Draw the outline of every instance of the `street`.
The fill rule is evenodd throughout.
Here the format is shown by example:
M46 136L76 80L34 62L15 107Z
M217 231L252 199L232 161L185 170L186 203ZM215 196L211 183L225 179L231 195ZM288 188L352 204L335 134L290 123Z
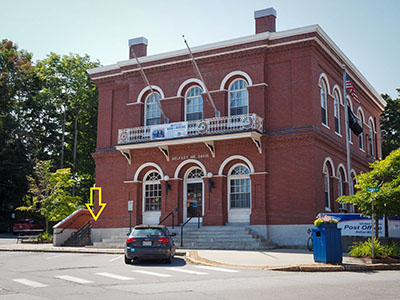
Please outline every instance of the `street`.
M211 267L186 263L182 257L176 257L172 265L167 265L156 262L141 262L136 265L125 265L122 255L57 253L0 252L0 299L128 299L271 299L310 299L314 298L337 299L398 299L400 292L400 271L364 272L301 273L295 272L281 272L257 269L231 268L215 266Z

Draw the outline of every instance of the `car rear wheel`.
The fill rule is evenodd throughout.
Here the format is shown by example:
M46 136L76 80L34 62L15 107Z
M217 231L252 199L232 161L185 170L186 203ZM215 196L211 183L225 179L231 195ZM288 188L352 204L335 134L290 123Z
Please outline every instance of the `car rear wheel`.
M132 260L129 258L125 256L124 257L125 264L132 264Z

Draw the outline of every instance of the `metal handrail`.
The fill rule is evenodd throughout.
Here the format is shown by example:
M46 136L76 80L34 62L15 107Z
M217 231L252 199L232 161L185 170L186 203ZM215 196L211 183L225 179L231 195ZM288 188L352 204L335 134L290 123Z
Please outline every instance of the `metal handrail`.
M78 240L80 241L83 231L86 234L88 231L88 229L91 229L93 221L92 219L91 219L77 230L77 231L72 234L73 237L74 235L75 244L79 243L78 242Z
M159 222L159 226L160 225L172 215L172 229L174 229L175 217L173 212L170 212L163 220Z
M195 216L191 216L186 222L181 225L181 241L180 245L182 248L183 244L183 230L184 226ZM198 230L200 227L200 216L199 212L195 213L197 214L198 222Z

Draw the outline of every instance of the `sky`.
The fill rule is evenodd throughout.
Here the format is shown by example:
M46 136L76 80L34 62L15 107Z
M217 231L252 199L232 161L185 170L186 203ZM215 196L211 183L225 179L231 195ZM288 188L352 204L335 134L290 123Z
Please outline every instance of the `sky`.
M147 55L156 54L184 49L183 33L191 47L255 34L254 10L274 7L277 12L277 31L291 29L315 24L319 24L336 44L361 72L378 92L388 94L393 98L400 96L396 90L400 85L400 0L244 0L80 0L20 0L16 1L0 0L0 38L16 42L19 48L32 52L34 61L46 58L50 51L62 55L72 53L82 55L88 54L93 61L99 60L102 65L108 65L128 59L128 39L144 36L149 40Z

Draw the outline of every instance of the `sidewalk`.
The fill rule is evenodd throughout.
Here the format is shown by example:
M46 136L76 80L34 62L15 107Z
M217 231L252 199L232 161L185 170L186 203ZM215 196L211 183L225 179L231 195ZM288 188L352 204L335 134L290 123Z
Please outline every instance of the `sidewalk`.
M176 256L185 256L186 260L192 263L199 264L263 269L267 269L279 271L302 271L315 272L338 271L357 271L380 270L400 270L400 263L393 263L389 264L383 263L369 263L362 260L344 256L342 265L318 264L314 262L312 252L301 249L278 249L263 251L211 250L201 250L177 249ZM107 249L88 247L55 247L51 244L44 244L16 243L14 238L7 240L2 240L0 244L0 251L11 251L16 252L20 251L31 252L54 252L77 253L114 254L123 254L125 249Z

